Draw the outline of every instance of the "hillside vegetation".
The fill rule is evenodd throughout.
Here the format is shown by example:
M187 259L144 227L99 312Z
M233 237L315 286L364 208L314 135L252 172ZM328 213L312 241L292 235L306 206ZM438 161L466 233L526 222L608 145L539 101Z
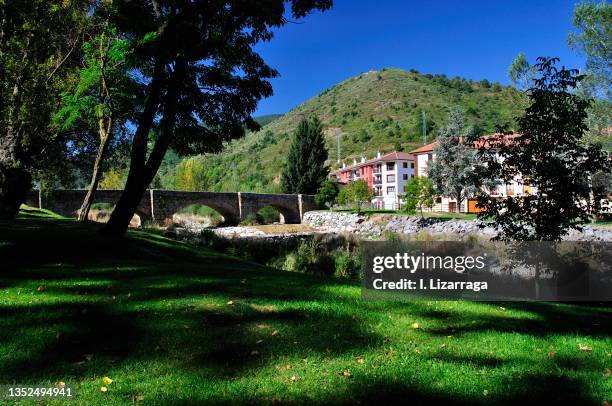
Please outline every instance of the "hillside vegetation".
M407 151L422 144L422 111L426 114L429 141L445 121L448 113L452 107L459 106L465 111L469 124L476 126L481 132L491 132L499 125L514 126L514 119L526 105L525 96L513 88L484 80L476 82L458 78L449 78L444 75L433 75L397 69L383 69L363 73L338 84L293 109L281 117L264 117L262 129L228 145L222 154L187 159L180 165L189 165L203 169L205 173L193 174L199 180L189 183L204 190L279 191L279 177L291 139L292 133L300 119L305 116L317 115L325 126L331 167L337 167L337 133L341 138L341 157L347 164L363 155L371 159L379 149L384 153L398 148ZM175 180L167 176L161 182L163 187L175 188Z

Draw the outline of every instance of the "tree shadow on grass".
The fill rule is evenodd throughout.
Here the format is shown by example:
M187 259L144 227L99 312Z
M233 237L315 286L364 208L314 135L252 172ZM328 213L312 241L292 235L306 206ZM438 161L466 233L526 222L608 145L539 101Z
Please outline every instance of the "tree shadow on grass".
M606 338L612 336L612 309L601 307L575 306L544 302L539 303L531 302L503 302L503 308L531 313L531 317L509 317L505 311L500 311L496 314L478 312L473 314L467 313L463 310L441 310L431 309L420 302L416 302L411 305L412 310L421 317L443 320L447 323L444 327L424 329L429 334L440 336L450 335L450 331L456 330L457 335L487 331L503 333L517 333L526 334L536 337L542 337L560 334L570 334L581 333L596 338ZM481 303L493 309L499 309L502 303Z
M340 356L384 347L385 338L364 328L363 324L349 315L350 310L303 305L330 298L329 288L347 283L334 280L274 271L258 265L218 255L201 255L173 241L138 237L116 242L103 241L92 235L91 228L58 222L36 238L30 238L32 231L0 239L12 244L0 247L0 255L10 253L14 268L1 271L7 285L45 283L45 295L62 298L63 303L0 306L0 347L11 348L14 352L1 354L0 377L3 382L39 382L43 380L100 376L113 367L124 365L128 368L149 361L159 361L199 376L221 380L252 375L287 358ZM434 386L418 385L405 378L419 371L409 371L397 381L387 377L366 378L356 374L350 381L350 388L338 393L330 391L314 400L300 392L282 400L288 403L360 403L403 402L453 405L496 402L511 404L538 402L547 404L554 398L563 403L593 403L585 392L585 382L551 374L504 377L513 391L493 399L475 397L465 398L451 392L437 391ZM425 324L421 331L432 336L449 335L449 329L457 329L456 336L484 331L521 333L537 337L552 335L571 335L581 331L592 337L609 337L612 328L609 310L602 308L559 306L543 303L503 303L506 308L530 313L530 317L508 317L503 313L480 312L466 313L465 309L435 310L421 302L396 305L392 311L405 312L422 319L443 321L449 327L431 328ZM520 359L479 356L464 357L439 353L433 359L457 367L470 363L478 367L492 369L529 361ZM597 368L598 364L559 355L560 366L571 371ZM218 393L218 403L267 403L272 400ZM202 404L192 399L163 398L160 404L175 405ZM371 309L384 315L378 303L356 303L363 310ZM212 299L206 303L189 306L190 301L199 298ZM67 239L52 238L60 230ZM34 244L51 241L48 246L39 247ZM483 304L497 309L500 303ZM174 264L180 256L181 269ZM85 354L94 354L89 362Z
M166 311L146 310L122 310L114 306L85 303L63 303L52 305L7 306L2 308L3 317L1 338L4 345L28 345L21 354L6 354L0 366L0 380L7 382L36 382L41 379L65 380L65 376L78 377L89 377L101 374L112 365L124 363L130 364L150 360L166 360L190 370L198 370L205 375L224 378L248 373L283 357L306 354L322 356L329 353L338 354L380 344L383 338L363 332L356 321L347 316L322 315L315 310L295 310L259 311L246 306L239 309L227 309L185 308ZM94 361L87 361L86 354L93 354ZM35 336L45 331L45 339ZM313 334L313 328L317 328L317 334Z

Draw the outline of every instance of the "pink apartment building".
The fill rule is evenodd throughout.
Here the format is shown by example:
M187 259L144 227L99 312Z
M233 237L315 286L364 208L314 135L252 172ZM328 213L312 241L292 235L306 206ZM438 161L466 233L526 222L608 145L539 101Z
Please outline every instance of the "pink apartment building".
M374 193L374 197L372 200L373 207L384 209L400 209L400 197L405 194L404 190L405 186L411 177L414 177L414 158L412 154L403 152L394 152L384 155L378 153L376 158L366 160L364 156L359 163L355 159L352 166L345 166L331 173L330 176L335 177L340 184L346 184L362 178Z

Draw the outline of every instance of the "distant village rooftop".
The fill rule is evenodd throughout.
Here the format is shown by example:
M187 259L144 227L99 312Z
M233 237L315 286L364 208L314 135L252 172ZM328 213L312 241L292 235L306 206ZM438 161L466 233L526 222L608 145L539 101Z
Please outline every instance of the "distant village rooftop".
M483 146L490 146L490 143L496 144L500 142L500 139L505 145L510 143L521 134L515 133L506 134L498 133L490 134L482 135L479 140L475 141L472 145L476 148L479 148ZM438 141L435 141L428 144L422 146L410 152L410 154L417 155L429 153L432 153L438 144ZM460 137L461 141L464 137Z

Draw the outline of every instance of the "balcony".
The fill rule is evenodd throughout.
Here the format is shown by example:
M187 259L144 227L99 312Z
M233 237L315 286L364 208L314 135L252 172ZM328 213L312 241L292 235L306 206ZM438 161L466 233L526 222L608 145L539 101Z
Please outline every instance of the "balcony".
M376 177L376 175L373 179L373 183L376 184L382 184L382 177L380 176Z

